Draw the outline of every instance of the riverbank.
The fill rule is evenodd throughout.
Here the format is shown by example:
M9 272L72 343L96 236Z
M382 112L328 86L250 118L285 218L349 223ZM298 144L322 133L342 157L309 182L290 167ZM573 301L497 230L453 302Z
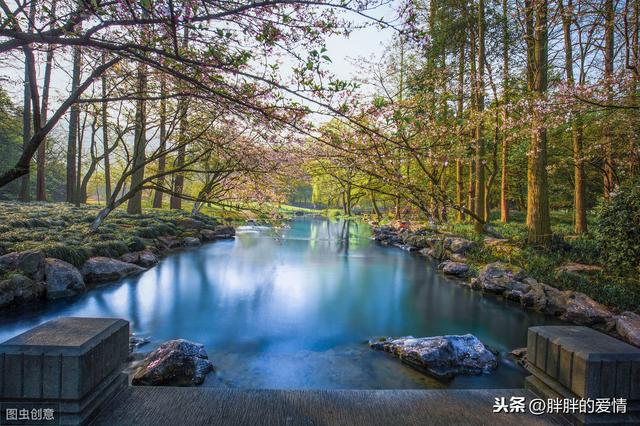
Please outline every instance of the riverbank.
M117 209L94 234L88 229L99 208L90 206L75 207L62 203L0 203L0 309L6 309L12 306L41 303L47 300L71 297L84 292L93 285L117 280L126 276L140 273L157 264L159 260L174 251L199 246L203 243L234 237L235 231L232 226L222 224L212 217L203 215L194 217L183 211L148 210L141 215L131 215Z
M438 262L438 269L446 275L456 277L460 283L476 290L520 303L524 307L576 324L590 326L636 346L640 346L640 317L637 313L619 306L606 306L578 289L568 289L557 286L556 282L562 283L562 277L568 277L578 282L595 279L605 271L600 265L586 265L570 261L553 269L553 274L560 279L545 284L512 260L523 255L522 250L514 241L497 234L474 240L451 233L433 229L426 226L412 225L402 222L396 222L387 226L372 226L374 239L381 244L395 247L424 256Z

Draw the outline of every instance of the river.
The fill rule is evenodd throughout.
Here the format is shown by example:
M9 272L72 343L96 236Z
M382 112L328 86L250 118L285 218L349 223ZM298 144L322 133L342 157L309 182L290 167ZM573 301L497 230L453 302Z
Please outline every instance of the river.
M169 339L183 338L203 343L217 370L206 379L204 386L247 388L323 389L456 388L522 388L525 372L505 355L511 350L525 345L528 326L547 324L552 320L512 303L481 295L443 276L435 270L435 264L422 257L393 248L381 247L371 240L369 226L355 221L334 221L323 218L301 218L290 222L290 228L278 230L242 227L235 240L221 241L171 255L143 274L93 289L77 297L48 303L45 308L14 310L0 315L0 342L48 320L60 316L118 317L130 320L133 332L151 338L151 343L140 349L146 351ZM499 368L491 375L460 377L445 383L421 374L402 364L388 354L369 349L365 341L374 336L426 336L472 333L501 354Z

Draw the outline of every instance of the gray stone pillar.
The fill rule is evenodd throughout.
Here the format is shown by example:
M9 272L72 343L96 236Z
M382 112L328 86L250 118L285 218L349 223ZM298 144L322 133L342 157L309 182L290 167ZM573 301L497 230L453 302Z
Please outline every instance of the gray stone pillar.
M129 323L123 319L62 317L48 322L0 344L0 402L2 406L2 425L6 418L6 410L13 407L26 408L31 404L36 408L50 407L54 410L55 420L49 424L71 425L88 423L99 407L110 399L127 385L127 377L122 371L128 355Z
M595 405L598 399L611 401L613 397L626 400L626 413L566 413L565 417L574 424L640 424L640 349L590 328L579 326L542 326L528 328L527 369L533 374L526 379L526 387L544 399L565 399L590 401ZM587 407L586 411L591 411L591 407Z

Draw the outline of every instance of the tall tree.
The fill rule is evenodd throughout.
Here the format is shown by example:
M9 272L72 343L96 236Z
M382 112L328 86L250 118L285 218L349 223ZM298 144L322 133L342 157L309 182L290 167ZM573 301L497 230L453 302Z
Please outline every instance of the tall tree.
M104 169L105 191L105 200L109 199L111 195L111 170L109 150L108 104L108 87L107 78L104 73L101 78L101 91L102 95L101 116L102 137ZM108 61L108 55L106 51L102 51L102 64L105 65Z
M66 201L72 203L76 203L77 173L77 168L76 163L78 136L80 113L80 107L78 103L73 103L70 108L67 150L66 181ZM80 85L82 53L80 45L73 48L72 85L71 90L76 92Z
M135 118L135 132L134 137L133 160L131 180L131 188L136 188L141 186L144 179L145 155L145 150L147 142L146 135L146 126L147 122L146 113L146 103L145 98L147 90L147 74L146 65L139 63L137 73L137 96ZM142 188L139 188L128 201L127 210L129 214L142 214Z
M582 121L578 111L574 108L571 112L571 133L573 153L574 173L574 233L581 234L587 232L586 209L586 188L584 164L582 148L583 144L583 130ZM573 0L568 0L566 9L563 4L564 0L559 0L558 5L562 21L565 56L565 69L567 84L572 90L575 86L573 52L573 45L571 29L573 17Z
M540 107L535 106L535 101L545 100L548 84L548 34L547 17L548 7L547 0L525 0L528 55L528 67L530 90L534 96L531 108L531 140L528 152L527 187L527 214L528 242L532 244L547 244L551 238L551 232L548 193L547 174L547 131L544 114Z
M185 163L186 147L182 142L186 137L186 133L188 124L188 99L184 96L179 98L178 103L178 108L180 120L179 125L178 138L180 146L175 161L175 168L181 169ZM170 209L181 209L183 204L181 204L184 185L184 174L181 172L177 172L174 177L173 190L170 199ZM185 25L182 47L185 52L188 47L189 27Z
M604 0L604 21L605 25L604 48L604 85L608 104L612 103L612 89L614 66L614 58L615 54L614 45L614 29L615 23L614 4L613 0ZM613 154L613 131L608 114L605 114L605 118L602 126L604 155L603 162L604 197L608 199L615 187L617 182Z
M510 38L508 12L508 0L502 0L502 28L503 66L503 73L502 77L503 81L503 96L502 119L502 148L501 171L501 201L500 206L501 218L501 222L506 223L509 221L508 177L508 164L509 140L507 135L509 99L510 95L509 53L510 45Z
M485 215L485 167L484 163L485 147L483 131L483 121L482 116L484 109L484 93L485 87L484 83L485 57L485 9L484 0L479 0L477 14L478 20L477 24L478 42L478 48L476 90L476 105L477 119L475 134L475 212L478 217L484 221L489 220ZM476 219L475 226L476 233L482 233L484 223Z
M32 105L32 99L31 86L35 83L30 69L30 65L28 56L33 54L30 47L25 50L24 87L23 118L23 146L26 146L31 138L32 120L31 110L34 105ZM22 178L20 184L20 201L27 202L30 198L30 177L28 171ZM36 2L34 1L30 4L28 30L29 35L33 33L36 13Z
M165 179L164 173L166 165L166 156L161 154L166 151L167 137L166 120L167 122L167 104L166 95L167 91L166 84L166 78L164 74L161 74L160 79L160 109L159 113L160 123L160 142L159 151L161 155L158 161L158 173L160 176L156 184L158 188L154 191L153 208L162 208L163 200L163 190Z

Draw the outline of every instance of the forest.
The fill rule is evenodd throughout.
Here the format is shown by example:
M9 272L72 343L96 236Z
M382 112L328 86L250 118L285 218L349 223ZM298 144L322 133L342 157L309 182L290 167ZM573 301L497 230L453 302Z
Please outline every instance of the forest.
M545 0L291 1L223 2L207 0L79 0L71 3L55 0L1 1L0 45L3 87L0 93L0 196L19 201L64 201L77 206L88 203L101 206L91 226L94 232L115 208L139 215L143 208L190 209L195 215L205 206L265 212L287 203L319 208L339 208L346 217L363 211L378 219L471 224L477 234L491 232L491 223L525 222L527 244L546 247L553 243L552 216L556 213L569 217L572 236L588 235L595 213L618 195L626 215L615 218L623 234L638 233L639 113L639 6L637 0ZM363 28L392 34L375 58L357 60L358 74L349 80L334 76L327 38L347 36ZM633 263L639 249L632 244L625 256Z

